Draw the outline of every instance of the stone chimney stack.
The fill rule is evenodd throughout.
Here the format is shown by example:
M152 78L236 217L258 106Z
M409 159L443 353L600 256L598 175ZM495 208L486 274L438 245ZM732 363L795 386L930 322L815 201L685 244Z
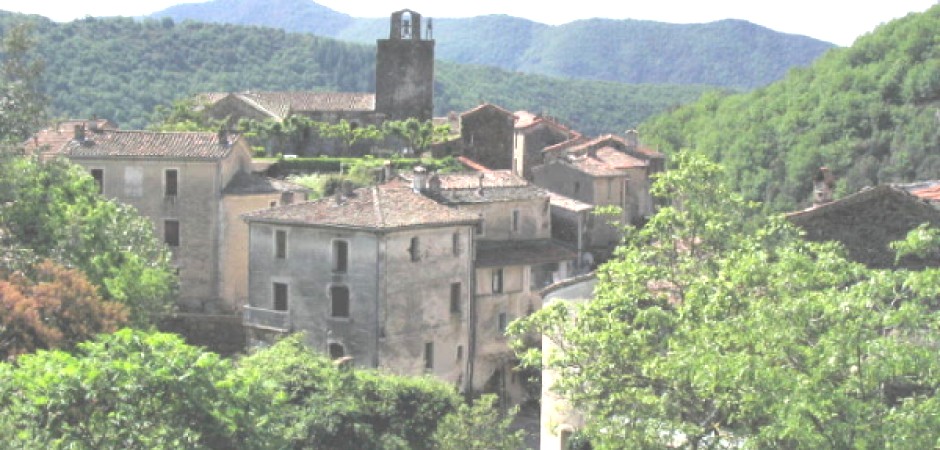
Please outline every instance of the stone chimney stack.
M85 128L84 124L75 124L74 127L74 135L73 137L75 141L80 142L85 142Z
M627 147L629 151L634 151L638 148L639 144L639 138L637 130L633 129L626 131L625 135L625 139Z
M835 185L835 179L827 167L821 167L813 178L813 208L833 201L833 189Z
M392 180L395 175L391 160L386 160L383 164L383 182L388 182Z
M413 171L413 175L412 188L414 192L419 193L427 189L427 171L424 167L420 166L415 166Z

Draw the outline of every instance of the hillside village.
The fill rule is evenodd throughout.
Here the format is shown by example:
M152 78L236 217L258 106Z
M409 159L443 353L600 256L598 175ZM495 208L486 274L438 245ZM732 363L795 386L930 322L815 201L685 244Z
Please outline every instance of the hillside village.
M548 285L590 271L610 255L620 238L619 224L639 225L654 212L648 186L652 175L664 169L664 155L641 145L636 132L588 138L550 118L523 111L512 113L496 105L484 104L458 115L454 145L460 147L465 173L436 174L419 167L402 174L387 166L380 185L358 189L341 189L333 197L307 202L305 188L255 172L247 139L225 129L218 132L159 132L120 130L105 120L69 121L39 133L25 145L43 158L64 157L87 168L104 195L132 205L153 221L158 234L171 249L180 277L179 312L191 322L218 321L205 342L223 349L256 346L302 330L310 344L336 358L349 357L354 364L409 375L433 374L465 392L497 392L511 405L525 401L522 381L515 378L516 359L504 336L508 323L540 308L539 291ZM348 121L354 127L410 118L431 121L434 46L428 25L418 13L406 10L391 14L389 38L378 41L376 93L249 92L207 95L206 114L234 122L242 118L274 118L281 121L296 113L320 121ZM617 206L622 214L609 220L592 213L596 207ZM240 343L223 342L245 335Z
M377 40L375 92L240 91L200 93L196 112L226 125L215 131L186 132L125 130L105 118L66 119L33 135L23 145L27 153L43 161L65 159L86 169L101 195L132 206L152 222L155 233L169 249L180 281L175 313L160 325L216 352L235 355L271 346L293 334L343 367L374 369L399 375L435 377L468 398L493 392L504 408L541 400L540 448L567 449L590 420L550 386L561 375L547 358L539 387L522 375L520 349L510 346L509 325L518 319L542 320L539 311L563 303L591 303L599 278L594 270L616 256L627 226L641 231L664 203L651 192L653 182L672 169L665 153L645 143L638 131L588 136L545 114L510 110L489 102L445 117L434 117L434 32L431 20L407 8L390 14L388 38ZM451 135L429 147L427 154L449 154L461 164L460 172L436 172L421 166L397 166L391 156L374 175L373 183L359 188L344 181L329 195L313 199L309 188L272 174L270 160L260 158L251 136L236 131L241 120L289 121L292 116L360 129L406 120L449 125ZM848 259L867 269L925 270L940 266L934 253L895 256L892 245L923 224L940 226L940 180L886 183L837 197L837 179L823 166L811 178L812 204L785 214L807 242L840 241ZM684 308L680 283L656 279L641 288L665 308ZM401 138L389 137L373 145L360 145L355 152L380 158L410 150ZM310 136L299 147L306 156L341 154L336 143ZM526 348L557 348L560 342L530 330L517 338ZM710 239L670 235L679 254ZM714 427L714 442L726 444L738 442ZM673 442L692 442L692 433L672 431Z

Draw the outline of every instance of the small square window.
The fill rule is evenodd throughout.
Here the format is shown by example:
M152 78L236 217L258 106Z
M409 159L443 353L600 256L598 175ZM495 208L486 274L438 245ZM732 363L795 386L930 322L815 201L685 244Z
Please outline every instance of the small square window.
M170 197L174 197L178 195L178 169L166 169L165 172L165 181L164 185L165 189L165 196Z
M97 193L102 195L103 191L103 187L104 169L90 169L90 173L97 187Z
M350 298L348 286L331 286L330 290L331 304L331 317L338 318L349 318L350 314Z

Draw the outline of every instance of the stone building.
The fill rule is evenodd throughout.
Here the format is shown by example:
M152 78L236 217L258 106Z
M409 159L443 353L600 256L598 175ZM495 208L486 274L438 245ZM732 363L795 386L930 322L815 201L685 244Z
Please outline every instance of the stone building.
M431 120L433 113L434 69L434 46L431 19L423 19L419 13L405 9L391 14L389 39L377 39L375 93L311 92L279 92L205 93L197 95L196 99L210 117L235 123L244 118L258 120L273 119L281 122L293 115L301 115L319 122L334 123L344 120L355 126L380 125L386 121L395 121L415 118L423 122ZM313 147L317 139L311 136L303 147Z
M246 233L247 227L238 217L247 211L293 200L294 191L299 198L305 194L303 189L289 184L262 179L250 173L250 155L244 138L226 133L125 131L101 128L90 128L76 123L68 140L59 140L60 133L39 133L35 141L44 158L65 157L86 168L98 184L102 195L135 207L141 215L152 219L156 233L169 247L180 277L179 308L185 312L223 314L236 314L247 299L247 283L244 276L248 266L247 253L239 250L239 237Z
M818 202L808 209L787 214L786 219L806 231L805 238L814 241L838 241L844 246L850 259L874 268L904 267L918 269L928 266L940 266L940 259L908 256L896 264L894 251L890 247L891 242L904 239L908 232L925 223L940 228L940 181L928 181L918 183L881 185L869 188L836 200L822 196L824 201Z
M533 114L526 111L518 111L516 117L512 147L512 172L529 180L534 180L532 168L544 163L544 149L559 145L569 145L578 142L583 138L581 134L569 129L552 118Z
M460 142L463 155L491 169L510 169L512 162L513 133L515 117L513 113L498 106L487 103L484 103L459 115Z
M476 215L439 205L405 184L395 183L339 193L332 198L249 213L244 217L250 228L250 299L244 318L252 345L286 332L305 331L307 342L335 358L349 356L359 366L378 367L408 375L432 374L465 390L471 384L473 351L471 342L474 227L480 222Z
M664 155L639 145L635 133L627 138L610 135L584 141L577 141L545 148L545 163L532 169L535 184L551 191L594 206L615 206L622 210L617 217L595 217L586 236L586 247L603 251L617 245L622 235L619 226L610 222L628 225L641 225L654 211L654 204L649 192L651 175L664 169Z

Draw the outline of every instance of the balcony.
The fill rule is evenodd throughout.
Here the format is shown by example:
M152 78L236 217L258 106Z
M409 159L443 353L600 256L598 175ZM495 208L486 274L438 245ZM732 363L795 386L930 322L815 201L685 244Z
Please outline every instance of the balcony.
M243 311L243 324L249 327L272 330L282 332L290 332L290 316L288 311L282 311L253 307L245 305Z

